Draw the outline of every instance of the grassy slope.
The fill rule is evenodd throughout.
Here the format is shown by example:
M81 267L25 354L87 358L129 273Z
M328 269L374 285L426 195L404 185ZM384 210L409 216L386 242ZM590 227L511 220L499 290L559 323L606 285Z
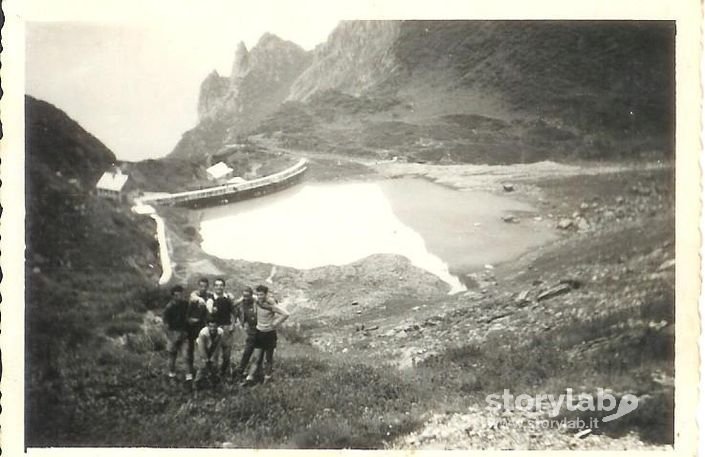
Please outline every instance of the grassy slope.
M153 221L145 217L136 217L129 210L98 199L91 193L100 175L116 159L108 149L60 111L48 104L28 97L26 103L27 155L27 272L26 313L28 360L29 442L39 444L46 435L56 438L57 429L71 426L73 406L61 395L65 381L75 376L76 361L71 358L91 353L106 342L105 335L110 329L135 327L141 319L139 300L149 295L153 281L159 275Z
M273 447L338 448L343 447L378 448L398 435L418 425L415 420L418 415L413 403L419 399L415 387L391 372L317 354L305 345L296 345L284 340L277 358L276 383L248 389L229 382L212 389L192 393L176 382L169 382L164 375L165 360L160 332L155 332L151 340L138 337L131 338L126 350L105 350L95 359L84 360L81 369L73 370L74 376L63 385L63 400L73 405L71 423L52 427L61 435L51 437L51 444L79 445L88 443L105 446L218 447L227 442L236 447Z
M626 130L640 132L671 127L673 87L674 29L669 22L602 22L454 21L440 23L431 21L408 21L403 27L395 52L401 62L412 72L437 72L450 67L457 77L457 84L462 87L472 87L495 93L514 109L524 113L559 118L564 124L595 130L622 133Z

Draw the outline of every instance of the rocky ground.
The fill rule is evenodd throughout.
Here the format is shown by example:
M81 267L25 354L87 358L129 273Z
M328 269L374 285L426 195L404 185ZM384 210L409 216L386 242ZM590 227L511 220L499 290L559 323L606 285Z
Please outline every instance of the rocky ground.
M674 333L673 307L675 256L673 167L670 163L565 165L551 162L507 166L435 165L350 160L313 155L310 180L390 178L415 175L464 191L479 189L508 195L531 203L539 213L528 219L521 213L504 218L507 224L541 223L553 227L560 239L503 265L489 265L465 278L471 286L467 292L448 296L445 285L433 276L410 265L404 258L379 254L342 267L323 267L305 271L239 261L227 261L203 255L197 245L198 214L169 210L170 241L178 276L187 282L202 274L231 277L230 287L261 282L264 277L293 312L292 327L318 351L377 366L390 363L416 383L434 385L439 370L448 376L425 417L423 426L388 443L394 448L567 449L657 449L662 445L647 439L634 427L612 433L559 426L535 430L536 418L546 417L542 411L486 411L483 394L494 385L501 392L501 383L480 379L490 363L477 356L477 363L452 363L454 351L465 354L469 347L498 347L497 354L519 353L528 360L542 355L531 354L531 345L553 340L560 349L560 360L579 365L584 358L597 375L583 378L583 390L609 385L621 393L633 392L647 400L673 390L672 353L652 364L650 352L663 350L644 345L644 338L670 342ZM557 369L555 376L545 375L530 388L559 391L579 381ZM637 393L641 377L649 378L650 388ZM610 354L607 366L598 361L604 353ZM640 359L637 368L629 368L634 357Z

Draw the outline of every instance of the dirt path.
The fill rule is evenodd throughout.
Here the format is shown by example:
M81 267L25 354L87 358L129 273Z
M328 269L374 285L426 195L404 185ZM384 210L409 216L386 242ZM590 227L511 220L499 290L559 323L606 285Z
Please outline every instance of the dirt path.
M642 171L671 169L674 165L654 162L642 164L619 164L587 163L580 165L570 165L549 161L543 161L534 163L503 165L438 165L388 162L376 165L375 170L381 175L388 178L393 178L405 176L418 176L428 178L440 184L446 185L463 191L474 190L499 191L503 190L502 184L534 186L545 180L582 176L590 176L628 172L637 170ZM527 190L515 187L513 191Z

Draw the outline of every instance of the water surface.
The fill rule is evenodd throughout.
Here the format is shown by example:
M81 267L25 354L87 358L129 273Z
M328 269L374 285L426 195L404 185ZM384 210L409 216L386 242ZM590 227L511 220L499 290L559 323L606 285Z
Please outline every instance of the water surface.
M534 246L552 239L551 232L528 219L520 224L505 224L500 217L508 212L531 212L534 208L512 199L481 192L460 192L421 179L406 178L383 181L324 184L303 184L282 192L260 198L204 210L201 226L202 246L206 252L224 258L258 261L304 269L327 265L344 265L376 253L402 254L415 265L432 273L450 285L452 292L465 289L456 275L488 264L510 260Z

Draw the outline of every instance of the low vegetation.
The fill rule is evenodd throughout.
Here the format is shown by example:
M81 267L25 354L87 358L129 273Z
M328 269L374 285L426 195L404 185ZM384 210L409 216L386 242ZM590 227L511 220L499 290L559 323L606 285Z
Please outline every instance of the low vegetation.
M491 334L483 341L450 348L442 354L430 358L417 367L421 379L431 380L452 392L459 392L482 401L488 394L501 393L507 389L515 394L551 394L557 396L570 388L577 394L582 392L594 394L597 388L610 389L618 398L627 393L641 397L641 404L636 411L615 422L601 424L599 431L615 437L630 431L637 431L645 441L660 443L673 443L673 386L663 385L653 379L653 372L671 372L674 353L674 336L672 332L658 330L648 324L655 322L673 323L673 300L663 297L659 300L640 306L638 310L630 309L588 320L573 319L562 327L539 333L519 342L504 335ZM578 414L564 409L559 418L600 417L598 413L588 411Z
M165 376L166 356L163 336L159 331L127 328L124 341L92 335L95 342L88 347L82 344L68 352L54 354L59 366L31 384L29 412L29 442L32 446L61 445L192 447L230 446L235 447L370 448L381 448L397 436L419 426L421 397L418 388L388 369L348 362L318 353L310 347L284 340L278 353L275 382L247 389L228 380L210 389L194 392L187 390L181 381L171 381ZM83 328L85 336L93 330ZM117 327L109 324L108 331Z

